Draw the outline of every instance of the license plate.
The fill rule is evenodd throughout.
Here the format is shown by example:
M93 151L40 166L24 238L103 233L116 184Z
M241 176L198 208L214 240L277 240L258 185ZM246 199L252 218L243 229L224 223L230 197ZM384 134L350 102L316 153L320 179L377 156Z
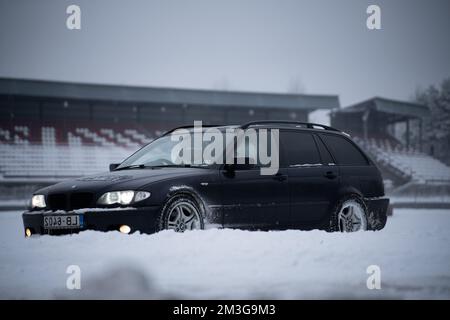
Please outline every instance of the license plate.
M76 228L81 228L83 225L83 216L79 215L46 215L48 216L44 216L44 228L47 229L55 229Z

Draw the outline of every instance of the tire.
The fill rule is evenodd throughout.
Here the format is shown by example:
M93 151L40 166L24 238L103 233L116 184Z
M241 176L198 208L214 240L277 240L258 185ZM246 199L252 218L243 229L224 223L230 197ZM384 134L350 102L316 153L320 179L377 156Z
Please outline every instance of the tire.
M334 208L331 214L330 218L330 222L328 231L333 232L348 232L365 231L368 229L367 212L367 207L364 202L359 196L355 195L349 195L342 198L337 204Z
M173 196L166 202L161 211L158 227L159 231L164 230L169 230L171 229L177 232L183 232L187 230L204 229L204 207L193 197L187 194L180 194Z

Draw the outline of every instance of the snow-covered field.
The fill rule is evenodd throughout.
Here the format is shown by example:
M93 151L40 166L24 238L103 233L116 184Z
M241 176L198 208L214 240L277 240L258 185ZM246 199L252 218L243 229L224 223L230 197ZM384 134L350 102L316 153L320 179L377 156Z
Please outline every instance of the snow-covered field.
M377 232L362 232L354 234L331 234L319 231L252 232L214 229L177 234L173 232L163 232L153 235L123 235L117 232L104 233L86 232L75 236L23 238L20 212L0 212L0 298L7 299L35 298L40 299L63 298L226 298L312 298L450 298L450 210L432 210L396 209L384 230ZM78 265L81 270L81 290L70 290L66 289L66 270L69 265ZM381 271L381 290L368 290L366 268L371 265L378 265Z

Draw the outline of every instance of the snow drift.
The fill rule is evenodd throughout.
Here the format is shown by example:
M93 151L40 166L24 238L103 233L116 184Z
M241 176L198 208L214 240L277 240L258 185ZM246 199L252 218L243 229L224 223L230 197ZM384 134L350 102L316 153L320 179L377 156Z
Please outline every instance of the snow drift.
M117 232L101 233L89 231L77 235L56 237L44 236L28 239L23 238L20 212L0 213L0 298L7 299L33 298L40 299L64 298L69 299L87 298L91 299L129 298L157 299L172 298L214 299L249 298L285 298L289 299L306 298L450 298L450 210L396 210L388 221L385 229L377 232L361 232L352 234L328 233L321 231L298 231L256 232L212 229L201 231L192 231L181 234L166 231L151 235L124 235ZM67 290L66 285L67 275L66 270L69 265L78 265L81 270L81 290ZM367 267L375 264L381 268L381 290L368 290L366 283L368 276Z

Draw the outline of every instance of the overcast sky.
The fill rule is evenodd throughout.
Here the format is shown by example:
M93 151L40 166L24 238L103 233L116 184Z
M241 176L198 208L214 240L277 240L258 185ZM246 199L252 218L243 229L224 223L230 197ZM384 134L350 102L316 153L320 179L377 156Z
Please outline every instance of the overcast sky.
M362 0L335 1L239 0L180 0L126 1L74 0L36 1L0 0L0 77L29 78L83 82L155 86L281 92L297 90L313 94L338 94L343 106L376 96L410 100L417 87L425 87L450 76L450 0L417 1L413 0L368 1ZM366 28L366 9L369 4L378 4L381 8L382 30L371 31ZM81 30L67 30L66 25L66 6L77 3L81 8Z

